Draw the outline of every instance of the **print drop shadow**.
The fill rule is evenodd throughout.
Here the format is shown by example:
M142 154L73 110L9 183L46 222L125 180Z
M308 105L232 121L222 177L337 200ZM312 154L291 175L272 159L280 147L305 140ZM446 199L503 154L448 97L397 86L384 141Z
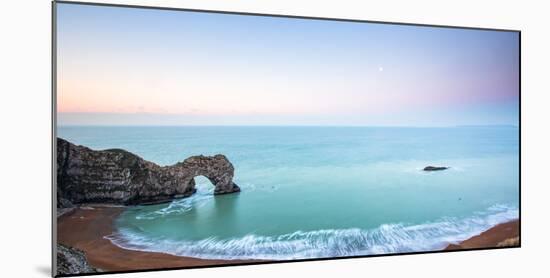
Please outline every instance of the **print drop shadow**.
M39 266L35 266L35 271L41 275L43 276L50 277L52 273L51 270L51 266L41 265Z

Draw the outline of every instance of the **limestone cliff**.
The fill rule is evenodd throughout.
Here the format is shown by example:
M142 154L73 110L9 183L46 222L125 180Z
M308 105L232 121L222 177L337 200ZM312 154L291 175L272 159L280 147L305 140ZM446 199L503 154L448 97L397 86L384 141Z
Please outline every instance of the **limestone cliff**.
M74 204L87 203L104 203L126 205L151 204L165 202L178 198L190 196L196 191L194 177L202 175L209 179L215 186L214 194L226 194L240 191L239 187L233 183L234 167L224 155L206 156L193 156L171 166L161 166L143 159L136 155L121 149L95 150L82 146L75 145L61 138L57 138L57 207L69 207Z

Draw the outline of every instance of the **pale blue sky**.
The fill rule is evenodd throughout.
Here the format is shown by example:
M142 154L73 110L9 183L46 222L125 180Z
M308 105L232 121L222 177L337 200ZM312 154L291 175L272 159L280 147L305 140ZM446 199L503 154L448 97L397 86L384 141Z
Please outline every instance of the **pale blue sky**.
M518 124L519 72L518 34L513 32L474 30L266 17L66 4L58 4L58 122L62 125L92 124L159 125L385 125L416 126Z

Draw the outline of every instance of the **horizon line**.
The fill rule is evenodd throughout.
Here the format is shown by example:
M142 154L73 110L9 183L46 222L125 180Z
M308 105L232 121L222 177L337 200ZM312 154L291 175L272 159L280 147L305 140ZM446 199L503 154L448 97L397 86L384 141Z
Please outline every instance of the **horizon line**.
M432 125L434 126L426 125L289 125L275 124L253 125L241 124L243 125L235 124L222 125L210 124L199 124L195 125L191 124L184 124L180 125L174 124L147 124L143 125L137 124L70 124L56 125L56 128L63 127L378 127L385 128L383 127L392 128L443 128L466 127L513 127L517 128L520 126L516 124L481 124L477 125L473 124L457 125Z

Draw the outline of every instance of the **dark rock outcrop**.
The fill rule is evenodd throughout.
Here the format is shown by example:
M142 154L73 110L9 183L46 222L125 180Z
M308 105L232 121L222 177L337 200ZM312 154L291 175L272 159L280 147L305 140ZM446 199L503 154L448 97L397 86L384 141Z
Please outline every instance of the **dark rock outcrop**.
M427 166L422 170L425 171L438 171L445 170L449 169L449 167L435 166Z
M170 201L176 198L186 197L191 195L196 191L194 177L201 175L209 179L215 186L215 194L226 194L240 191L239 187L233 183L234 167L224 155L206 156L192 156L172 166L161 166L143 159L136 155L121 149L113 149L97 151L83 146L78 146L57 137L57 207L69 207L75 204L88 203L104 203L124 205L152 204Z
M57 244L57 268L56 270L58 275L78 274L93 273L98 272L98 270L92 267L88 262L85 256L84 252L74 248L62 245L63 244Z

